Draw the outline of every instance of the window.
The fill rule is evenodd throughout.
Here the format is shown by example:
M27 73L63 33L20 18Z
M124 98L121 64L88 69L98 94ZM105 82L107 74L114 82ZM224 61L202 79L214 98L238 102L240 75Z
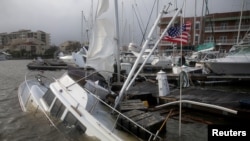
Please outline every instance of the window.
M208 42L214 42L214 37L212 36L210 36L207 38Z
M227 41L227 36L220 36L220 42L222 43L226 43Z
M237 36L233 36L233 42L234 44L237 43Z
M55 96L50 89L45 93L45 95L43 97L44 101L46 102L49 107L50 107L50 106L52 103L55 97Z
M195 42L198 42L199 40L199 34L195 34Z
M221 29L226 29L227 27L227 23L221 23Z
M52 116L57 117L61 117L65 109L65 107L57 98L50 112Z
M63 122L65 125L66 126L75 126L75 130L76 129L81 133L85 133L86 129L86 127L78 121L74 115L70 112L68 112Z
M212 30L212 27L214 30L215 24L213 23L211 24L209 23L206 28L208 30Z
M200 22L198 21L196 21L195 25L195 29L199 30L200 28Z

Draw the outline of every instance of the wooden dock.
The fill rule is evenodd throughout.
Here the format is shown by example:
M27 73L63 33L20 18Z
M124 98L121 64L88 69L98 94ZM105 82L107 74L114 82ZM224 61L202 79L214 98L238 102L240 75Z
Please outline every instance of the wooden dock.
M193 119L207 123L215 123L218 118L214 120L210 120L212 116L212 118L216 117L221 116L226 119L232 119L236 121L245 121L249 122L250 115L250 111L249 106L245 106L243 101L250 101L250 89L245 91L242 89L233 91L226 88L225 89L218 87L221 89L216 89L210 85L209 87L199 86L191 86L187 88L182 88L182 100L187 100L215 105L238 111L237 114L235 114L215 109L188 103L182 104L183 108L183 113L185 110L185 114L182 116L188 115L188 119ZM130 89L127 93L127 98L134 98L143 100L147 99L150 106L145 110L145 107L138 106L133 106L133 104L125 104L124 111L125 113L128 109L133 111L133 108L138 108L138 110L156 112L157 111L161 116L165 117L167 113L168 113L170 109L175 109L175 113L178 115L179 111L179 107L178 103L176 104L160 108L155 108L154 105L156 106L160 104L165 104L171 102L178 101L180 94L180 88L176 87L170 87L170 92L167 96L161 97L157 96L158 92L158 87L156 83L146 81L143 83L136 83ZM189 113L193 113L197 113L194 115L198 115L201 117L197 117ZM142 102L137 102L141 105L142 105ZM207 117L210 117L210 119L206 120ZM231 88L230 85L225 86ZM157 99L160 99L158 104ZM239 88L246 88L244 86ZM173 115L170 117L173 118ZM127 106L130 105L130 107Z
M222 75L208 74L192 73L190 73L189 76L191 81L223 81L221 80L230 81L250 81L250 75ZM156 78L157 74L155 73L143 73L139 74L140 77L144 77L149 78L154 80ZM168 73L167 74L167 79L171 81L176 80L180 79L178 74Z
M241 105L242 101L250 100L250 93L237 92L221 90L209 89L190 87L191 88L186 88L182 90L182 100L188 100L200 102L210 104L216 105L231 109L237 111L237 114L234 114L219 110L211 108L209 108L197 105L189 104L182 104L184 108L199 110L204 112L218 114L223 115L227 117L243 120L248 120L250 117L250 109L245 106ZM177 90L172 92L168 95L164 97L161 97L162 103L166 103L179 100L180 95L180 91ZM178 104L174 106L179 106Z
M166 132L166 124L162 125L164 123L165 118L164 117L157 114L151 112L147 112L139 110L132 110L122 113L133 121L131 121L123 117L120 117L118 120L118 125L124 129L125 130L129 131L143 139L148 139L150 136L150 134L133 123L134 122L135 122L144 128L153 133L157 133L155 132L160 129L161 126L163 125L164 129L160 131L162 132Z

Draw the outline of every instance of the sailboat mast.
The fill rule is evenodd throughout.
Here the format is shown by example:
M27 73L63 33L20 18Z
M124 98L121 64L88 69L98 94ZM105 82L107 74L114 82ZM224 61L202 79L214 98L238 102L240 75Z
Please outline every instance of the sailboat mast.
M196 13L197 5L197 0L195 0L195 4L194 13L194 20L193 24L194 22L193 27L193 46L195 46L195 42L196 32L196 26L195 28L196 24L196 19L197 13L196 15L197 11Z
M83 36L83 11L81 11L81 48L83 45L83 41L84 43Z
M239 39L241 27L242 15L244 6L245 0L242 1L242 6L240 18L238 30L237 41L237 46L239 43Z
M117 0L114 0L115 14L115 21L116 37L116 42L117 48L116 55L117 71L117 81L120 82L120 48L119 50L120 46L119 33L119 26L118 11L118 4Z
M160 17L161 19L163 12L164 14L164 8L163 10L159 15L156 20L149 33L147 39L144 44L141 50L139 55L136 60L131 70L130 71L128 76L125 82L124 83L122 88L117 98L116 98L114 107L115 109L118 105L121 99L123 98L124 94L125 91L130 82L131 78L132 80L132 76L133 76L136 69L139 63L139 61L143 54L148 44L149 40L151 37L160 20ZM168 30L169 26L170 25L172 24L174 20L177 16L177 15L180 11L182 9L178 9L176 13L173 17L169 23L169 24L165 30L164 31L160 38L161 40L164 35L164 33ZM148 58L152 53L151 51L149 56L148 54ZM154 50L153 48L152 52ZM158 40L157 42L159 42ZM155 46L157 46L156 44Z

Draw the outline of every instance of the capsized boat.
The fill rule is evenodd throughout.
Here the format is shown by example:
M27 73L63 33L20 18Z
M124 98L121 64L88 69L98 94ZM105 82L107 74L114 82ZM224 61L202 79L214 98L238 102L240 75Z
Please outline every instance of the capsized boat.
M26 77L24 82L18 87L18 96L22 110L25 112L42 112L56 128L57 124L53 121L54 118L59 119L65 126L65 128L72 128L89 136L93 136L98 139L108 141L115 140L113 141L124 140L140 140L140 138L129 132L117 127L122 127L118 121L125 121L137 128L147 136L149 141L153 137L160 141L160 138L146 129L124 114L121 113L112 107L107 100L109 98L115 97L115 93L105 88L108 85L98 77L102 77L95 72L85 72L86 76L80 77L76 77L75 72L68 73L67 72L57 79L52 77L48 77L41 74L33 75L35 79L28 79L28 74Z

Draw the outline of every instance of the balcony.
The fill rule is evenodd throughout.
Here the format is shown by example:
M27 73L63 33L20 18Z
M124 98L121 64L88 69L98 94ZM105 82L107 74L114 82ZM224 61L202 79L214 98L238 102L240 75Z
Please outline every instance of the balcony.
M237 26L214 26L213 28L214 32L237 32L239 27ZM249 25L242 25L241 27L241 31L247 31L249 29ZM210 27L205 27L205 33L211 33L212 31L212 27L208 26Z
M237 40L235 39L222 39L224 40L220 39L216 39L216 45L233 45L237 43ZM209 40L204 40L204 43L214 42L215 41Z

